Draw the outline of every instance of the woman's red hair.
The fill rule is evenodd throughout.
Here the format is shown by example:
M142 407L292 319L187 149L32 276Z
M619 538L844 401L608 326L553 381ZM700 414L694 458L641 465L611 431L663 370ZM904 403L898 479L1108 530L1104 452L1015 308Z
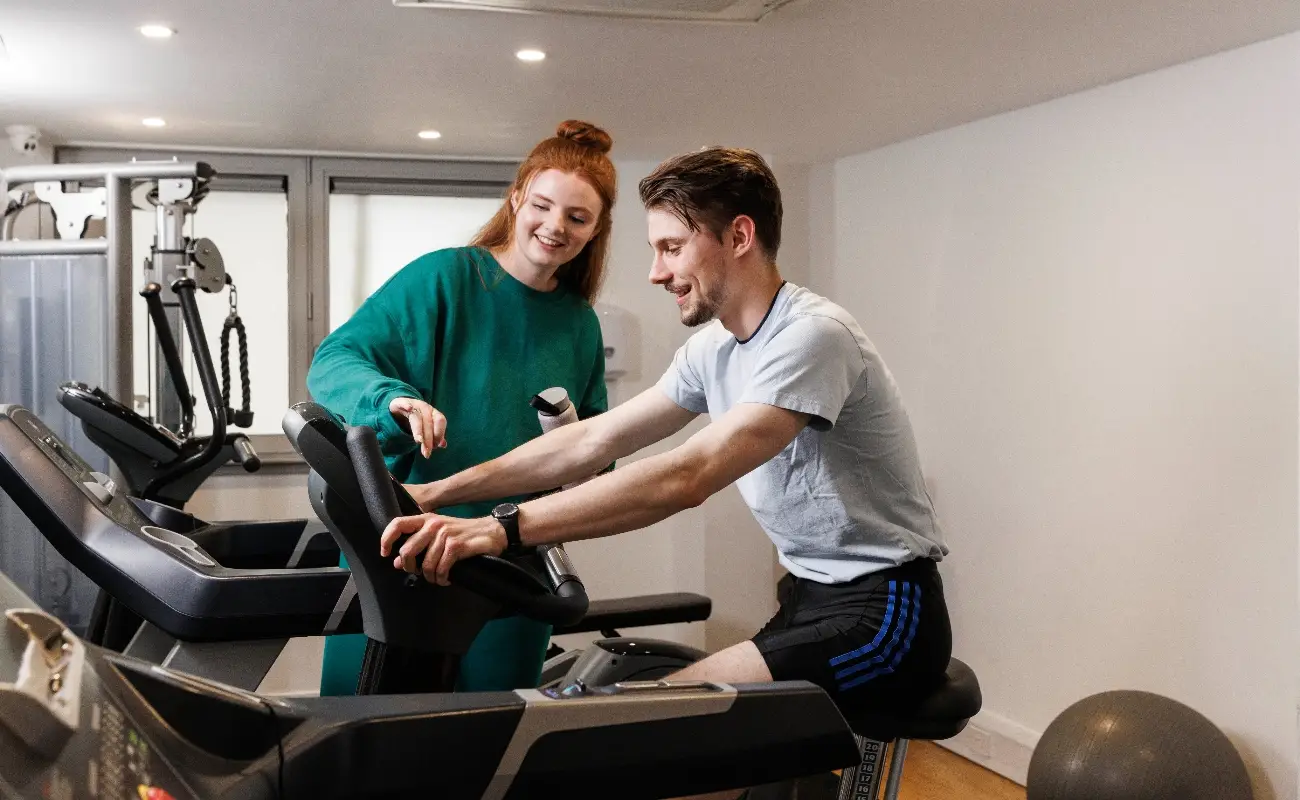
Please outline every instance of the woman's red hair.
M529 184L536 175L548 169L555 169L581 177L597 191L602 203L595 235L577 256L559 268L556 274L559 284L582 296L589 303L594 303L605 274L613 206L616 198L616 171L608 155L613 140L604 130L587 122L568 120L559 125L555 135L538 143L520 167L505 203L473 239L469 244L494 250L511 246L516 215L510 197L517 196L522 203Z

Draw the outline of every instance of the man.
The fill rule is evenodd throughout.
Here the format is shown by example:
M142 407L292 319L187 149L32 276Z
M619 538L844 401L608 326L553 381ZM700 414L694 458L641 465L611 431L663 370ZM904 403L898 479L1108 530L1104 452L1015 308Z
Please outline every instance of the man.
M900 703L928 689L942 675L951 654L951 631L936 563L948 552L923 480L912 430L894 380L853 317L828 300L782 279L774 259L780 244L782 209L778 183L760 156L750 150L713 148L669 159L640 183L654 258L649 279L674 295L684 325L712 323L689 338L657 385L607 413L556 430L495 459L441 481L410 488L423 509L546 490L586 476L680 430L698 414L709 413L712 423L672 451L635 461L580 485L518 506L503 503L487 518L466 520L429 513L394 520L382 535L381 550L397 567L443 584L457 559L545 543L579 540L639 529L694 506L734 481L789 572L778 614L750 640L720 651L685 670L677 677L735 683L804 679L822 686L846 713ZM395 554L392 545L404 534L413 534Z

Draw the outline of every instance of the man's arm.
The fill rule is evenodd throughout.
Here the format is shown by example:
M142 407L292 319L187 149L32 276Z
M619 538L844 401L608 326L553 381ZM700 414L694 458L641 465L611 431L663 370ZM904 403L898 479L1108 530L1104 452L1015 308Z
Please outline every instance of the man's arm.
M741 403L676 449L635 462L569 490L522 504L519 518L522 543L530 545L595 538L645 527L696 505L781 452L809 422L810 415L759 403ZM500 554L507 543L501 525L491 518L466 520L430 515L394 519L381 537L381 553L387 556L399 536L413 532L393 561L408 572L422 572L427 579L446 585L449 569L457 560L478 554Z
M611 463L681 430L696 416L670 400L655 386L604 414L558 428L518 447L501 457L463 471L444 480L408 488L422 509L429 511L445 506L548 490L591 475Z
M692 508L781 452L808 423L809 415L763 404L742 403L671 451L637 461L570 490L520 505L520 527L522 543L532 545L595 538L643 528L688 508Z

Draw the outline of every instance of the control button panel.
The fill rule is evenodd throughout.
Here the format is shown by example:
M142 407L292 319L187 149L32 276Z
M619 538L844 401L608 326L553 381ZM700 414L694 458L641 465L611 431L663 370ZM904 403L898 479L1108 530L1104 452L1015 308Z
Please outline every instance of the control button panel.
M159 761L147 739L137 731L119 709L109 704L95 704L93 723L100 735L97 757L92 757L88 765L87 784L91 797L151 800L175 800L173 793L157 783L170 777L168 769Z
M544 689L540 693L553 699L566 699L623 696L632 696L667 693L676 694L687 692L708 692L721 691L721 687L713 683L702 681L676 681L665 679L646 681L625 681L606 686L589 687L579 678L571 684Z

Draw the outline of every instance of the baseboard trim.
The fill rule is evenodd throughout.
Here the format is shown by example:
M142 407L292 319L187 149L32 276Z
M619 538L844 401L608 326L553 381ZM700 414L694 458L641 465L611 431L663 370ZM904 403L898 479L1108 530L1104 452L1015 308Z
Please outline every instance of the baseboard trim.
M1042 735L993 712L983 711L973 718L965 730L956 737L936 743L941 746L1005 777L1022 786L1026 784L1029 763L1034 749Z

